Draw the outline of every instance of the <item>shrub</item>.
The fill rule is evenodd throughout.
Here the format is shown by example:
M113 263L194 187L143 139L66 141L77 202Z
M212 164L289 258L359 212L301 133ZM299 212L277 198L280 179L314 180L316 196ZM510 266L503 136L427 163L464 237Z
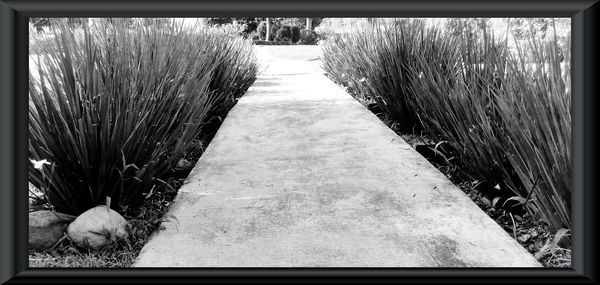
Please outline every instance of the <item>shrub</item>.
M280 25L286 25L291 27L295 26L299 26L303 25L304 22L305 24L305 18L272 18L273 20L278 22L282 24Z
M250 33L248 37L249 38L254 41L262 40L261 39L260 34L256 31L251 33Z
M366 26L350 34L331 38L324 48L323 61L325 70L337 81L355 90L355 96L364 103L374 101L387 114L407 127L422 124L431 134L449 142L460 156L460 161L466 165L477 178L499 185L505 195L510 195L548 223L551 230L570 227L570 134L571 128L569 78L565 71L570 69L568 60L561 67L561 51L556 43L545 43L531 36L528 47L520 50L516 54L508 50L506 42L494 37L488 29L471 30L477 34L470 33L454 35L438 28L427 28L419 22L400 21L381 25Z
M259 23L257 27L257 31L259 35L261 40L265 39L266 37L266 26L267 26L265 21L263 21Z
M275 36L275 41L282 41L284 42L291 41L291 27L286 25L284 25L276 31Z
M280 22L278 21L272 21L270 24L270 36L269 40L275 40L275 31L279 30L281 26ZM263 22L260 22L257 28L257 30L259 33L261 40L265 39L266 37L266 21L261 21Z
M237 23L238 22L233 22L233 23L221 25L216 28L218 28L223 31L227 34L234 36L243 36L247 35L244 32L246 28L246 25Z
M323 65L326 71L332 75L335 80L345 84L357 91L358 99L365 103L375 102L394 119L401 123L405 130L411 130L419 124L415 110L411 101L414 93L409 85L411 76L408 71L409 65L414 64L413 57L423 49L432 47L421 41L420 22L397 22L392 25L375 25L359 28L352 33L345 35L333 35L324 47L323 60Z
M248 21L246 24L246 28L243 33L246 35L256 33L257 27L258 27L258 23L255 21Z
M38 33L34 31L32 32L31 29L29 34L30 36L29 54L32 55L39 54L43 53L44 49L45 46L53 44L54 40L54 35L45 33Z
M284 38L295 43L300 40L300 31L305 25L305 18L269 18L271 30L270 39L268 40L282 41L283 37ZM262 20L255 29L260 34L260 40L265 40L266 34L266 21ZM281 33L285 33L281 37L277 38L277 32L284 26L288 27L286 30L289 28L289 32L285 31ZM320 23L320 18L313 18L313 23Z
M205 19L205 23L208 25L213 26L218 26L227 24L231 24L236 19L234 18L220 18L210 17Z
M47 159L53 163L51 172L38 170L32 165L29 170L30 181L37 187L46 191L48 199L57 211L75 215L104 202L107 196L111 197L112 207L122 212L140 205L145 196L178 161L185 150L201 131L202 124L210 119L210 114L217 112L219 105L232 103L242 90L250 85L256 75L256 65L252 46L249 42L214 29L204 28L193 31L171 24L160 29L137 22L126 28L124 21L115 19L111 22L99 21L90 27L86 25L76 29L64 22L54 28L55 44L45 46L45 53L38 64L39 74L30 73L29 150L31 160Z
M45 28L49 27L51 23L51 18L30 18L29 21L31 27L30 28L30 34L33 34L31 33L33 29L34 27L35 29L35 31L39 33L43 33Z
M504 125L503 132L509 151L508 158L523 184L522 195L529 198L536 207L535 211L542 214L545 220L549 222L552 229L570 228L570 209L569 205L571 198L570 190L571 180L571 118L570 73L570 63L568 55L561 64L560 49L556 42L537 43L532 37L527 48L532 56L527 60L521 55L511 54L507 61L507 71L503 79L506 83L496 96L500 116ZM570 56L569 44L562 49Z
M300 37L300 27L298 26L292 26L291 29L291 39L292 43L295 43L299 41Z
M459 38L443 37L438 41L450 43L458 52L440 52L431 55L419 54L420 69L411 73L423 72L421 78L414 80L415 91L421 96L415 96L419 111L429 127L449 141L463 153L463 158L480 177L501 185L501 189L509 190L521 197L514 197L545 220L553 232L563 227L570 228L569 210L570 196L570 122L570 93L566 87L569 80L562 77L560 53L556 43L548 42L538 42L534 37L530 38L529 48L520 49L518 55L507 51L505 42L495 39L487 30L483 30L481 37L473 42ZM456 66L450 75L442 66Z
M481 40L467 41L460 36L456 37L431 30L425 36L434 48L414 55L415 63L409 69L412 87L415 93L412 101L419 114L420 120L431 134L442 137L460 154L461 159L478 178L488 181L494 185L500 184L501 190L518 193L520 181L514 175L514 171L508 161L506 154L506 146L501 133L502 126L495 103L495 96L502 83L497 78L503 71L506 52L501 44L487 36Z
M300 31L300 39L298 40L298 44L311 45L316 45L318 41L318 37L317 33L311 30L308 30L304 29Z
M205 18L204 20L206 24L210 26L217 27L229 25L234 25L242 27L241 32L245 37L249 37L249 35L257 30L258 23L256 22L256 18L252 17L250 18Z

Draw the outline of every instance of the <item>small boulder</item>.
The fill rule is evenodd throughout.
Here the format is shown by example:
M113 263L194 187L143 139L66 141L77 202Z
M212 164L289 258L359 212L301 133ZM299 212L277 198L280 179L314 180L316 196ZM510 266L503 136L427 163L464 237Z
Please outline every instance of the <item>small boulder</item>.
M84 212L73 221L67 228L67 233L71 240L81 246L93 249L99 249L115 242L115 241L127 239L129 236L129 224L120 214L106 206L98 206Z
M187 175L193 166L191 162L184 158L183 158L178 161L178 162L174 168L173 167L173 172L175 177L183 177L187 176Z
M63 237L69 223L72 219L49 210L39 210L41 211L29 212L29 249L47 249L53 246Z
M191 162L184 158L181 158L176 165L175 169L178 170L187 170L193 166Z
M482 196L481 201L486 207L491 207L491 205L492 205L490 200L484 197L483 198Z
M530 238L531 236L528 234L522 234L524 235L520 235L518 238L519 241L523 243L527 242Z

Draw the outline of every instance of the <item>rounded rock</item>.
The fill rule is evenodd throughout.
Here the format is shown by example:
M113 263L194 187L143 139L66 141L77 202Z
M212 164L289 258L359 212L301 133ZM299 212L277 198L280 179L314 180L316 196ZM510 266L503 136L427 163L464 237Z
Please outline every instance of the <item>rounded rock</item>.
M53 246L63 237L68 225L71 220L63 217L53 211L47 210L39 210L41 211L29 212L29 249L46 249Z
M120 214L106 206L98 206L84 212L73 221L67 228L67 233L71 240L82 246L94 249L99 249L109 245L119 240L123 240L129 238L129 224Z

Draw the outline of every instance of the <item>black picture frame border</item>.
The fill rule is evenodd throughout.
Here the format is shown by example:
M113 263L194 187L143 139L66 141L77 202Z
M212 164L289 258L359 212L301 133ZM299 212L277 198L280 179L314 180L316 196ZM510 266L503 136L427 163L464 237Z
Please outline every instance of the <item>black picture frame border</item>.
M273 1L212 0L198 1L135 1L131 0L87 1L0 0L0 222L0 282L19 283L25 282L96 283L116 282L177 283L224 278L234 281L250 281L260 277L263 281L300 280L318 279L324 281L333 278L337 281L348 282L379 278L426 282L528 282L560 283L569 282L586 283L595 281L595 193L595 133L593 127L595 120L595 102L598 46L593 30L598 20L598 1L496 1L453 1L431 0L391 1L382 0L368 1L309 0ZM572 209L573 256L572 269L429 269L416 268L396 269L375 268L325 269L314 268L248 269L244 268L196 269L167 268L161 269L29 269L27 257L27 146L27 85L28 17L210 17L267 16L344 17L572 17L572 90L573 186Z

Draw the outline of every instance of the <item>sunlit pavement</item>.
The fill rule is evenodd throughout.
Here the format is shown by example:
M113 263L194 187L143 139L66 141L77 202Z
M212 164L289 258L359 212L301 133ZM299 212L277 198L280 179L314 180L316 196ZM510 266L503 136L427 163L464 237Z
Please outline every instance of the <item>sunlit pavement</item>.
M169 211L176 219L169 219L144 247L136 263L137 267L468 267L541 267L535 259L442 174L364 107L323 75L318 66L319 47L275 46L259 46L257 52L263 71L253 85L230 112L214 138L180 190Z

